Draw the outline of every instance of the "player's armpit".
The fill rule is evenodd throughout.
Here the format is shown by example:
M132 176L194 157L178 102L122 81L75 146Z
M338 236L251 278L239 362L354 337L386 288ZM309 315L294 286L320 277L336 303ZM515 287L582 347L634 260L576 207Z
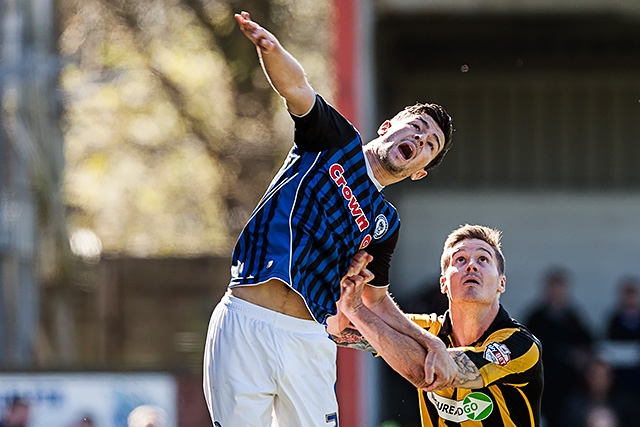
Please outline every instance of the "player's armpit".
M372 353L377 354L377 352L371 345L360 333L357 329L351 328L345 328L340 334L336 335L331 335L331 337L338 346L356 349L366 351Z

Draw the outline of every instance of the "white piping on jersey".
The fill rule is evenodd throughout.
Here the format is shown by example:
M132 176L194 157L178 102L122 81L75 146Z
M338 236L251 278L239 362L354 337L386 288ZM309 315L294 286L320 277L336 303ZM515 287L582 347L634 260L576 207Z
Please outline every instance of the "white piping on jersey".
M247 222L249 222L275 194L278 190L297 177L298 173L295 174L283 181L278 185L266 193L265 194L261 201L256 207L253 213ZM294 165L292 164L290 167Z
M315 105L316 101L317 92L314 91L314 97L313 102L309 110L301 115L294 114L294 113L287 109L290 114L298 118L302 118L306 116L311 112Z
M367 173L367 174L376 187L379 192L384 188L375 177L372 169L367 158L366 153L363 152Z

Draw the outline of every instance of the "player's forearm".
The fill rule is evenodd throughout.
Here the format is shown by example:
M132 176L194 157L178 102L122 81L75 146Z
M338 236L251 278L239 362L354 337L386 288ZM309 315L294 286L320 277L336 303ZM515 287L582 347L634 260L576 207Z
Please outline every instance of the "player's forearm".
M291 54L283 48L278 39L271 33L252 20L248 12L244 11L234 16L242 32L256 47L263 70L271 85L286 101L288 109L294 114L302 115L308 112L312 106L315 98L314 91L308 83L303 68Z
M348 317L359 332L376 350L379 355L396 371L418 388L425 387L424 362L426 355L426 350L417 342L409 336L401 334L366 307L362 306L359 310L349 313Z
M266 51L257 46L257 49L263 70L274 90L285 99L288 108L293 114L300 115L307 113L313 104L315 95L313 88L309 85L303 68L297 60L286 50L285 50L276 39L274 48Z
M463 351L457 348L452 348L447 350L457 366L457 370L456 377L452 385L455 387L461 387L469 389L475 389L484 387L484 381L477 367Z
M401 334L411 337L426 348L430 348L434 345L441 345L437 337L421 328L405 316L388 294L384 298L379 301L379 303L370 307L377 316L384 319L387 324Z

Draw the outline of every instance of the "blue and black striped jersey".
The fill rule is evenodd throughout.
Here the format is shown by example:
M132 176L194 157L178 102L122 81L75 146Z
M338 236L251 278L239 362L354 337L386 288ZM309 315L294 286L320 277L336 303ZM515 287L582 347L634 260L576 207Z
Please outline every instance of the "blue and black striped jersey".
M295 124L295 143L283 165L272 181L240 235L233 253L231 286L259 284L271 279L280 279L289 285L303 297L311 313L318 322L324 323L327 317L336 313L335 301L340 297L340 279L346 273L351 259L360 248L364 248L375 257L369 268L376 276L371 285L387 286L390 261L397 239L400 223L396 209L387 200L368 175L361 138L355 127L320 96L316 95L314 106L309 113L301 117L293 116Z
M463 348L465 353L478 368L486 386L479 389L466 389L462 387L449 388L433 392L419 391L420 410L423 427L540 427L540 407L543 388L543 370L541 358L541 344L527 328L510 317L502 305L498 314L488 329L478 341L471 346ZM451 334L451 321L447 312L444 316L428 315L407 315L410 319L430 332L439 336L449 348L454 347Z

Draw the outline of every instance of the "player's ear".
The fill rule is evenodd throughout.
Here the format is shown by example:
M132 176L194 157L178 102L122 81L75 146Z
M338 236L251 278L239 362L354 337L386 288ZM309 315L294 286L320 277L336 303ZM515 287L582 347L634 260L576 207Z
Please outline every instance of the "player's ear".
M440 289L441 293L446 295L448 290L448 285L444 276L441 276L440 279Z
M421 179L427 176L427 171L423 170L425 169L421 169L417 171L410 175L411 180L416 181Z
M500 293L504 293L506 289L506 276L504 275L502 275L500 279L500 281L498 289Z
M380 126L378 130L378 135L380 135L380 136L384 135L391 126L391 122L389 120L385 120Z

